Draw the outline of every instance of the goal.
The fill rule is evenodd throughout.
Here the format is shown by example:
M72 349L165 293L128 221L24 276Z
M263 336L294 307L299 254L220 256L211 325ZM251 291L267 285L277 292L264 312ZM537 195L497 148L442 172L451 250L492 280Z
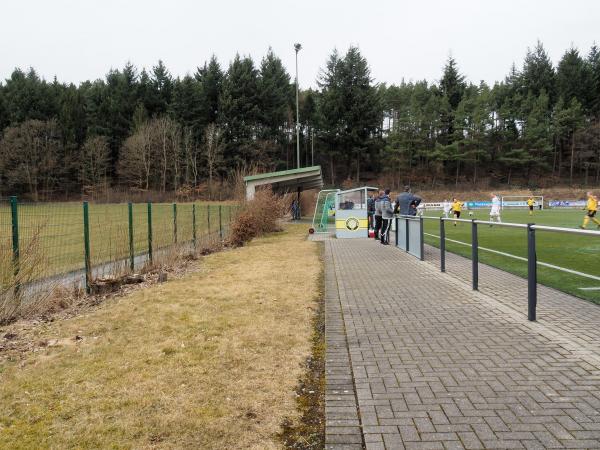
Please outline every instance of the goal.
M529 198L533 198L535 202L533 207L536 209L544 209L544 196L501 196L501 205L502 209L517 208L528 208L527 201Z

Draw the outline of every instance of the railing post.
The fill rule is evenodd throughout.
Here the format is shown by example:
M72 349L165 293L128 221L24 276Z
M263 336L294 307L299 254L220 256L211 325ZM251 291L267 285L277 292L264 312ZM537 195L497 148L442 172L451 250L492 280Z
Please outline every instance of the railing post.
M445 272L446 268L445 267L445 255L446 251L445 249L446 245L445 238L445 222L442 217L441 219L440 217L440 266L441 272Z
M404 218L405 222L405 228L406 246L406 251L408 254L410 245L409 242L409 222L408 218Z
M478 290L478 242L477 225L474 218L472 221L472 290Z
M424 220L422 216L421 215L419 219L420 229L420 260L424 262Z
M84 253L85 275L85 287L88 294L91 292L91 268L90 245L89 220L89 209L88 202L84 200L83 205L83 209L84 243Z
M222 220L222 205L219 205L219 235L222 240L223 237Z
M399 220L401 220L397 217L395 217L395 243L396 247L398 247L399 239Z
M177 241L177 204L175 203L173 203L173 234L174 242L176 245Z
M535 237L535 230L531 223L527 225L528 241L528 321L536 321L537 291L537 261Z
M194 202L192 205L192 234L194 250L196 250L197 245L196 232L196 206Z
M153 263L153 247L152 224L152 203L148 201L147 206L147 214L148 236L148 257L151 264Z
M12 242L13 264L13 273L16 281L15 288L15 293L18 293L20 289L20 284L18 280L19 270L20 272L20 258L19 235L18 212L18 200L16 196L11 196L10 199L11 212L12 224Z
M133 217L133 205L130 201L128 204L128 212L129 234L129 247L130 263L130 267L131 271L134 271L135 258L134 245L134 240Z
M208 204L207 207L207 233L209 237L210 235L210 204Z

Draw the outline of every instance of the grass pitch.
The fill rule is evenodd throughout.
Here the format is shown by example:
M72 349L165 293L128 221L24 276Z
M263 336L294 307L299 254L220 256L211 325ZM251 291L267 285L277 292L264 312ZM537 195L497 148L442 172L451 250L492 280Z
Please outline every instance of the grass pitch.
M22 254L27 252L32 240L36 240L35 248L29 250L37 253L35 259L40 267L35 272L38 278L44 278L83 268L84 264L84 233L83 208L81 202L52 203L18 204L19 240ZM99 204L89 203L90 248L92 266L129 258L129 225L127 204ZM171 245L175 242L192 241L192 203L178 203L176 213L177 219L175 225L173 204L155 203L152 206L152 233L154 250ZM10 278L12 271L12 223L10 207L4 202L0 207L0 272ZM136 255L148 252L148 215L147 204L133 204L133 230L134 251ZM204 203L196 202L196 233L198 237L219 231L219 205L214 203ZM228 224L232 211L233 205L221 205L221 221L224 227Z
M536 236L537 257L539 261L599 277L600 277L600 236L580 236L569 234L543 231L537 230ZM600 281L541 266L538 266L538 282L550 286L596 303L600 303ZM496 226L478 225L478 240L480 246L522 257L527 257L527 239L526 230ZM556 209L536 210L531 217L528 210L509 209L502 211L502 222L525 223L562 227L577 228L582 222L584 210ZM480 250L479 255L480 262L491 265L523 277L527 277L527 263L508 257ZM450 222L446 222L446 238L471 244L471 223L457 223L456 227ZM470 258L472 250L466 246L447 241L446 246L447 250ZM439 222L434 220L424 220L425 233L439 236ZM464 218L469 219L489 220L489 210L474 210L473 218L463 211ZM424 242L439 247L439 239L426 234ZM588 229L593 230L597 229L595 224L590 223ZM428 212L426 216L432 216L434 212Z

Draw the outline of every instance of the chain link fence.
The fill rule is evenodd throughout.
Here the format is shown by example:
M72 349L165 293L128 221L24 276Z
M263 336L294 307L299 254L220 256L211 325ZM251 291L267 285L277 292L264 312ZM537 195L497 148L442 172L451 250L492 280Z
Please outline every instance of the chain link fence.
M89 202L39 203L20 202L16 197L0 200L0 302L6 302L9 297L27 301L27 297L39 292L45 292L60 284L67 286L78 285L88 290L96 278L123 275L166 263L173 259L176 253L186 252L191 253L212 243L221 241L226 238L238 206L229 204L185 203L138 203L98 204Z

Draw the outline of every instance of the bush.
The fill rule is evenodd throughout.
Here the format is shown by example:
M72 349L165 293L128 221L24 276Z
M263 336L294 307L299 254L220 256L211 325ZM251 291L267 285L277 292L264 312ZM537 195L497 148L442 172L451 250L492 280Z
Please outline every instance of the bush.
M237 215L234 219L231 225L229 237L226 244L233 247L238 247L256 237L266 233L280 231L280 220L284 218L289 209L289 203L287 196L279 196L275 194L269 189L265 189L257 191L253 200L245 202Z

